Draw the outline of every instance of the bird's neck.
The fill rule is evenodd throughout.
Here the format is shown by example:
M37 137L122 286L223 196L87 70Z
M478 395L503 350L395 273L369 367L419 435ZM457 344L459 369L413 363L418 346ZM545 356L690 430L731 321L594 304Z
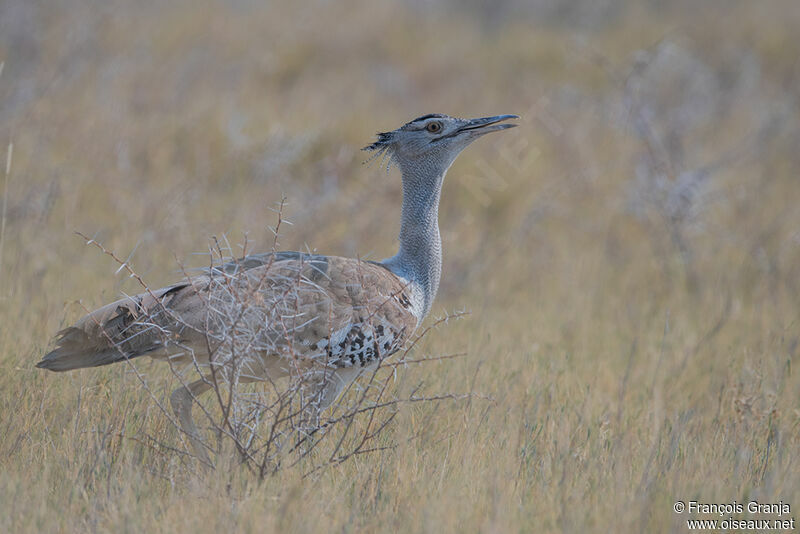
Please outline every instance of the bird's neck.
M412 170L403 169L403 200L398 254L384 262L396 274L408 280L419 296L415 311L420 321L429 313L438 289L441 275L442 259L442 247L438 224L438 210L443 180L449 166L415 165Z

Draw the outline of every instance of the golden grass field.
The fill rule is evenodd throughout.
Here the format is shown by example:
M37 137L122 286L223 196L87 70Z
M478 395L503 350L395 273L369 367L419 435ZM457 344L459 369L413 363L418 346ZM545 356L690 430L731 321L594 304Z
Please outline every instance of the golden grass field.
M0 250L0 532L687 532L686 517L673 511L674 501L789 503L792 517L800 517L800 133L800 11L794 2L561 2L372 2L111 2L5 0L0 9L0 160L13 142L9 173L0 175L3 223ZM384 439L393 449L362 455L303 479L301 470L286 470L260 481L231 459L212 472L190 469L168 452L142 443L142 434L175 438L172 428L125 364L54 375L34 368L54 333L90 309L139 288L114 262L74 234L84 232L125 258L155 287L180 277L178 264L203 266L210 236L225 234L236 243L246 232L252 250L269 250L276 202L288 197L280 248L377 259L394 254L400 202L400 176L360 164L374 134L431 111L466 117L518 113L521 127L483 139L463 153L448 174L440 212L445 254L443 282L433 315L464 309L472 313L427 335L416 354L467 353L463 358L399 369L397 389L424 381L427 392L478 393L474 399L403 406ZM166 394L169 371L143 358L135 363L162 396Z

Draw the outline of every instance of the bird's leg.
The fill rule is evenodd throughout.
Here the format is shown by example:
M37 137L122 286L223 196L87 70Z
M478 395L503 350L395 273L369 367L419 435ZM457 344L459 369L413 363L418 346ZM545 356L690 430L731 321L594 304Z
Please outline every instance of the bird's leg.
M192 404L196 398L211 388L211 381L207 378L202 378L187 385L181 387L172 392L170 399L173 410L178 420L182 431L187 435L193 451L198 458L208 465L212 464L198 430L192 418Z
M324 404L326 393L333 370L324 368L320 369L314 369L305 371L300 378L299 390L300 396L300 403L303 410L303 416L301 419L301 430L305 432L314 432L319 426L319 418L321 413L327 405Z
M302 377L301 394L301 400L309 417L308 421L312 429L317 429L319 425L319 419L323 411L333 404L350 383L354 381L361 373L363 369L357 367L336 369L324 368L306 371Z

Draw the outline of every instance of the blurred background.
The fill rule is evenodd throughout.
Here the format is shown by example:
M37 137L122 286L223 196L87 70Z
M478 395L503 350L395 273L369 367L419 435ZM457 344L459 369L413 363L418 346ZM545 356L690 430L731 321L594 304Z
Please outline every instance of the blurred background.
M58 382L32 370L53 332L89 309L139 288L108 258L73 233L93 235L157 287L179 277L179 265L205 266L210 236L226 236L234 245L247 237L250 252L270 249L276 204L287 198L280 247L379 260L395 253L401 185L397 171L362 165L375 132L390 130L419 115L437 112L466 117L511 113L522 115L519 128L484 138L458 158L446 180L440 215L445 257L442 289L434 311L470 309L471 318L439 333L431 352L468 351L467 361L450 364L434 379L448 391L469 381L496 401L491 425L474 413L472 465L462 476L444 469L439 486L412 485L405 505L388 506L452 527L471 517L483 528L522 528L534 514L542 527L577 531L601 524L640 530L674 524L669 503L694 491L709 500L759 494L800 507L797 463L800 385L796 374L800 293L800 8L796 1L514 0L339 2L1 0L0 13L0 159L11 163L2 178L2 234L0 248L0 367L7 376L3 402L18 409L1 415L9 470L20 443L62 439L33 429L74 414L76 391L99 381L122 396L119 375L109 368L73 375ZM610 491L638 511L619 515L596 497ZM457 514L466 476L478 477L472 507ZM112 411L115 396L96 393L95 403ZM569 503L592 503L575 517ZM55 482L41 473L41 493ZM631 466L625 474L610 475L622 462Z
M340 254L379 258L393 254L399 201L399 177L360 165L372 136L429 111L468 117L502 113L522 114L522 129L485 139L456 163L443 196L442 222L447 260L444 292L452 298L480 280L482 299L507 298L510 285L604 286L598 276L665 292L689 282L693 288L751 293L767 284L796 293L798 246L798 182L794 176L798 155L798 40L793 36L800 14L792 1L755 6L748 2L539 1L362 3L350 2L40 2L5 0L0 11L0 50L4 63L0 86L0 136L15 149L4 199L7 207L2 291L34 291L45 272L73 263L45 283L72 285L77 270L99 275L108 260L82 246L74 230L97 236L123 256L160 279L177 257L182 261L206 249L209 236L225 234L237 241L246 230L256 246L266 246L264 229L275 220L269 209L286 196L288 218L295 224L281 244ZM589 278L580 276L582 268L601 269Z

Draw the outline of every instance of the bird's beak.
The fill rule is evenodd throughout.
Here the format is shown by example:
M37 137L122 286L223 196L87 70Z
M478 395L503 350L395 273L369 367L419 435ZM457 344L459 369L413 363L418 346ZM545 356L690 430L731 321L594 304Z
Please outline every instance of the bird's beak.
M489 117L469 119L466 124L459 129L458 132L471 131L475 131L481 135L491 132L515 127L518 125L509 123L505 124L497 124L510 119L519 119L518 115L501 115Z

